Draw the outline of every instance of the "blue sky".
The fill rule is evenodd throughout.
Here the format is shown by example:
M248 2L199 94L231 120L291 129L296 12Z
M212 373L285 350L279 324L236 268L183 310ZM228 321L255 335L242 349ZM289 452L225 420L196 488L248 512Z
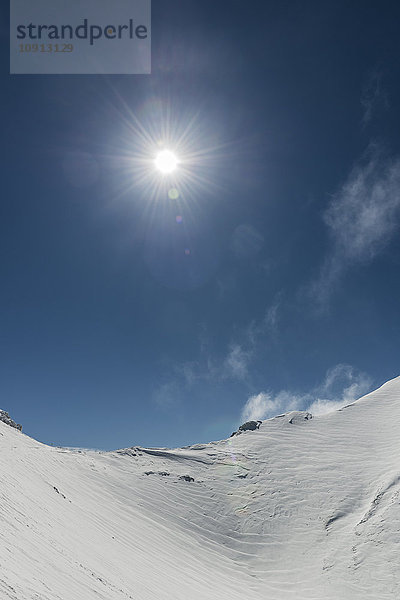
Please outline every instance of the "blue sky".
M8 13L1 7L1 219L0 406L24 425L25 432L47 443L108 449L133 445L174 446L227 437L243 418L265 417L294 408L320 411L349 401L400 374L398 362L400 275L400 117L399 4L394 2L266 2L153 0L153 74L149 76L9 76L8 71ZM162 143L174 146L183 163L171 180L156 173L152 161Z

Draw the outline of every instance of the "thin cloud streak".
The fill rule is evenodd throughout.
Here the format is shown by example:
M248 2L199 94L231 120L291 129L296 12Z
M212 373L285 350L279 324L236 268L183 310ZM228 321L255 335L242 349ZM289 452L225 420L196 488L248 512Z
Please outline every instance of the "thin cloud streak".
M363 161L353 169L344 185L334 197L324 215L324 220L329 230L332 242L330 251L321 268L319 277L308 288L308 293L322 310L327 307L331 294L347 270L357 265L369 263L388 245L399 225L400 207L400 158L383 159L373 150L367 161Z
M229 352L224 361L221 375L223 379L233 379L244 380L248 375L248 367L252 357L252 352L244 350L239 344L233 344L230 349Z
M224 382L236 382L251 387L251 370L252 362L256 356L260 343L264 336L276 333L279 320L280 304L280 295L278 295L273 303L266 310L263 317L260 321L254 320L233 338L221 356L215 356L212 346L210 337L203 331L199 340L199 357L195 360L183 362L170 366L171 373L167 380L157 387L153 393L153 400L158 406L163 408L172 406L178 402L182 392L189 390L196 385L203 383L214 384Z
M378 70L374 70L371 74L363 90L361 97L361 103L363 111L362 123L364 127L371 121L375 113L381 110L389 110L389 100L388 95L382 84L383 75Z

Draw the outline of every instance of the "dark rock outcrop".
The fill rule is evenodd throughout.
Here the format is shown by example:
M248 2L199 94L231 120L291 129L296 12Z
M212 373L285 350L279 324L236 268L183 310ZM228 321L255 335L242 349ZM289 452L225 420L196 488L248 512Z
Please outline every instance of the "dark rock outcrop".
M6 411L0 409L0 421L1 421L10 426L20 431L22 431L22 425L16 423L10 416Z
M188 475L183 475L178 478L181 480L183 480L189 482L193 482L195 481L194 478Z
M262 421L258 420L259 421L249 421L243 424L239 427L239 431L246 431L251 430L253 431L259 429L260 425L261 425Z
M258 420L259 421L250 421L246 422L239 427L238 431L233 432L230 437L234 436L239 435L245 431L254 431L259 429L261 424L262 424L262 421Z

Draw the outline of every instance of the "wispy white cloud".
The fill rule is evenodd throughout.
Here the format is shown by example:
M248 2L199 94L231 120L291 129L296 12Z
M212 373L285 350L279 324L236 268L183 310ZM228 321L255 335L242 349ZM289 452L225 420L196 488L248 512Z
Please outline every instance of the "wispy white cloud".
M369 263L388 245L399 225L400 209L400 157L383 159L376 150L371 149L367 158L355 167L342 187L334 196L324 215L324 220L329 230L331 238L331 248L322 266L318 279L311 284L308 291L322 309L326 305L333 290L346 271L356 265Z
M234 381L248 384L249 369L253 356L253 352L251 348L238 343L231 343L222 356L216 357L213 353L204 335L202 335L200 345L200 352L197 360L182 362L173 365L169 364L170 373L166 381L156 387L153 393L153 401L161 408L168 408L180 403L183 392L187 392L198 384L216 384L221 382Z
M398 210L400 206L400 159L383 162L376 157L372 157L366 165L355 168L339 194L335 196L325 215L325 220L334 237L336 253L344 260L351 262L370 260L381 250L397 227Z
M263 420L275 416L280 413L296 410L306 410L315 415L319 415L331 412L353 402L367 393L371 389L372 381L368 375L346 364L340 364L328 370L323 381L309 392L301 392L283 390L276 394L265 392L250 396L241 411L241 422L252 420Z
M264 322L266 330L276 330L279 320L280 315L281 301L279 297L273 304L267 308L264 319Z
M237 279L231 271L227 273L220 274L216 279L216 286L217 296L220 302L225 300L234 294L237 288Z
M181 390L176 380L172 380L164 383L160 385L154 390L153 395L153 400L159 408L167 410L171 409L171 407L175 406L179 403Z
M242 224L237 227L233 233L231 243L232 249L235 255L240 258L248 258L253 257L259 253L265 243L264 237L254 226L247 224Z
M266 336L271 336L277 332L278 327L281 316L282 306L282 292L279 292L275 297L272 303L266 307L263 317L260 319L251 321L245 331L244 338L248 347L254 350L257 348L261 340L265 339Z
M220 368L214 364L214 369L213 376L218 378L227 379L245 380L249 377L249 372L252 361L257 354L261 343L267 336L271 336L276 333L278 327L280 316L282 300L282 294L278 293L271 304L266 307L263 317L261 319L251 321L248 326L237 333L237 337L240 341L232 342L229 347L227 355L223 360Z
M245 350L240 344L232 344L226 357L223 363L220 375L222 379L233 379L244 380L248 374L248 369L252 356L251 350Z
M248 375L250 365L253 355L251 348L246 348L242 345L238 343L231 343L223 356L218 358L212 356L209 349L203 348L200 355L199 360L183 363L175 367L174 371L177 376L181 376L189 387L197 382L202 381L214 382L228 380L237 380L242 381L246 379Z
M245 383L249 383L252 363L256 357L261 343L265 336L276 333L280 317L281 303L281 294L277 294L273 302L267 307L263 316L260 320L252 320L247 327L237 329L230 342L227 346L224 353L217 355L213 346L212 337L207 335L206 331L202 331L199 341L199 355L197 360L181 363L173 367L173 379L181 381L185 386L190 387L195 384L201 382L239 381Z
M372 119L374 113L380 110L389 110L389 97L382 83L383 77L382 73L376 69L372 71L362 92L361 99L361 103L363 110L362 122L365 127Z
M279 291L268 306L260 319L251 321L247 326L240 328L234 326L231 340L226 346L224 352L217 353L215 349L215 341L205 327L202 328L199 337L199 352L195 360L172 364L167 358L165 362L169 371L166 381L159 385L153 392L153 401L160 407L165 408L180 404L183 392L187 393L197 385L237 382L251 390L252 384L252 365L257 358L263 343L267 338L276 340L276 335L281 317L282 299L282 293Z

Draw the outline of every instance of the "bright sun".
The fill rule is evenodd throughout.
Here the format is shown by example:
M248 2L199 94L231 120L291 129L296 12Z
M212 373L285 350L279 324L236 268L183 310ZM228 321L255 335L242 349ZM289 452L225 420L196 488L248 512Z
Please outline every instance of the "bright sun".
M169 174L173 172L177 167L179 162L175 154L169 150L164 150L159 152L155 160L155 165L158 170L163 174Z

